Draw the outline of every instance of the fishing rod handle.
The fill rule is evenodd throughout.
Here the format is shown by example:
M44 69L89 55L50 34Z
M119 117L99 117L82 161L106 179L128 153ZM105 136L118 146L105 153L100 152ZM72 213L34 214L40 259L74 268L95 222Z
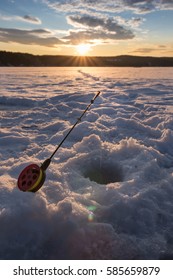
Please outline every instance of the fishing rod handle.
M41 168L42 170L46 171L46 170L50 164L51 162L51 158L48 158L42 163Z

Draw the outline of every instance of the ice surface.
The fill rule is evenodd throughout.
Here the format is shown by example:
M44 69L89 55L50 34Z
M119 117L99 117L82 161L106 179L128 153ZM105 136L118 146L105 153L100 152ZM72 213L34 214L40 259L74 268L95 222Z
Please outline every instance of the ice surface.
M0 259L160 259L173 258L173 99L173 68L0 68L0 156L1 160L0 179ZM47 171L47 179L41 190L36 193L25 193L18 190L16 184L18 176L24 167L32 163L40 164L48 158L92 99L99 89L101 94L58 151Z

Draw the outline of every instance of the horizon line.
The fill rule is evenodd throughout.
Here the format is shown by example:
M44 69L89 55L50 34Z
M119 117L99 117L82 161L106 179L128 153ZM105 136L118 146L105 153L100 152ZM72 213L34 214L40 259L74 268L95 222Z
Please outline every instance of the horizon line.
M88 58L92 58L96 57L99 58L103 58L120 57L126 56L137 57L144 57L161 58L173 58L173 56L161 56L145 55L135 55L127 54L106 56L98 55L100 56L90 55L72 55L68 54L70 55L64 54L66 55L60 54L51 54L53 55L49 54L34 54L27 52L16 51L12 51L0 50L0 52L3 52L17 54L26 54L34 56L49 56L56 57L54 56L61 57L59 56L67 57L71 57Z

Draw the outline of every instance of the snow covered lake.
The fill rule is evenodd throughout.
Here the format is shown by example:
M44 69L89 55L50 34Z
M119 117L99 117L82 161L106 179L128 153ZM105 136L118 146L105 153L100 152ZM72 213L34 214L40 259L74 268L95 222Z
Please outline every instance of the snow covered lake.
M0 68L0 158L1 162L0 175L0 259L173 259L173 68L80 68ZM31 163L41 164L54 150L98 91L102 91L100 95L83 118L66 140L53 159L46 173L47 177L43 186L37 193L25 192L20 191L16 186L17 179L22 169Z

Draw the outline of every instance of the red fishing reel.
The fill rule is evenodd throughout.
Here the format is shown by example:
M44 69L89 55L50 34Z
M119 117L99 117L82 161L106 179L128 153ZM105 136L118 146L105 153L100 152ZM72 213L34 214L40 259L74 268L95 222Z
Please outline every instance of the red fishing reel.
M23 169L18 178L18 182L17 183L18 187L21 191L28 192L35 192L39 190L42 186L44 183L46 176L46 174L42 167L40 167L36 164L30 164L30 165Z

